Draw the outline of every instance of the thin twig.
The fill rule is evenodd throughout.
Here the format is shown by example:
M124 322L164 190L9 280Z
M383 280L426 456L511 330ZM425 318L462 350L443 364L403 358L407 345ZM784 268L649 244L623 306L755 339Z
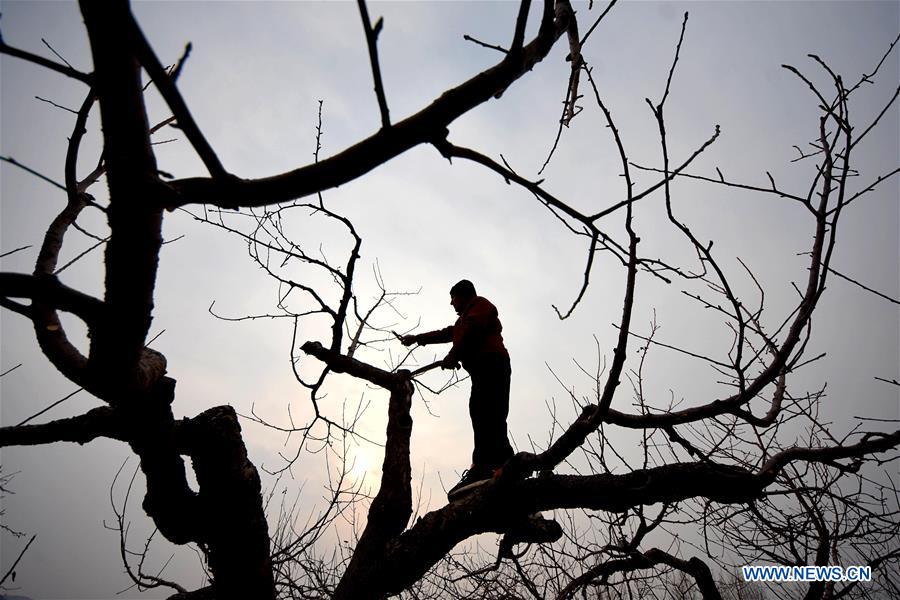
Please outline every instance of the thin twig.
M78 111L62 105L56 103L48 99L36 95L35 98L40 101L51 105L55 107L73 114L78 114Z
M12 157L4 156L0 156L0 160L16 166L46 182L64 191L67 191L65 186L35 170L19 162Z
M35 533L29 540L27 544L19 554L17 558L9 569L0 581L1 586L14 572L15 568L36 537Z
M72 397L83 390L83 388L78 388L64 397L48 406L40 411L29 417L17 424L17 426L21 426L38 417L42 415L58 405Z
M671 67L668 76L664 93L660 102L656 107L660 111L668 96L675 69L679 59L681 47L684 39L689 13L685 11L679 40L676 47L675 56Z
M22 366L22 363L20 363L15 366L2 373L0 373L0 377L2 377L8 374Z
M472 42L480 46L494 50L495 50L504 54L508 54L508 50L498 45L488 44L490 43L483 42L473 37L466 34L467 35L463 35L463 39L467 41Z
M71 64L58 52L49 44L45 38L41 38L42 43L58 58L70 68L73 68Z
M71 260L61 267L60 267L54 271L53 275L57 275L73 264L98 247L108 242L110 238L108 235L107 237L97 242L93 245L79 254Z
M609 12L617 2L617 0L612 0L607 7L595 21L583 37L580 42L580 46L584 47L584 44L602 20Z
M0 254L0 258L4 258L5 257L24 250L28 249L32 247L31 245L26 245L4 253Z

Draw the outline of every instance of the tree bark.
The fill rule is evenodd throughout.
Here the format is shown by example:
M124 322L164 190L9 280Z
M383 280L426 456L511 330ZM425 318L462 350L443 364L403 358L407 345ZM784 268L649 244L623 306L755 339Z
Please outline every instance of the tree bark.
M187 444L182 450L191 457L199 486L199 540L206 545L209 553L209 565L214 577L215 596L218 600L243 599L273 599L275 595L268 528L263 507L260 478L255 467L248 458L235 411L231 406L218 406L210 409L191 419L182 420L178 437Z
M370 506L367 523L354 552L350 562L335 591L334 600L383 598L391 584L389 575L383 568L383 558L388 543L403 532L412 513L410 450L409 445L412 428L410 409L414 388L407 376L399 380L391 390L388 413L387 437L380 489Z

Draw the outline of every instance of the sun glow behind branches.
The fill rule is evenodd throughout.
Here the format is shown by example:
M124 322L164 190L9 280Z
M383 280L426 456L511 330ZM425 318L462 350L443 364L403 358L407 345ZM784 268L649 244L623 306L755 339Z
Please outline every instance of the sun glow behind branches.
M361 446L353 449L348 459L348 463L349 467L348 471L351 479L355 484L372 485L377 483L381 468L381 464L383 459L383 452L380 448L376 448Z

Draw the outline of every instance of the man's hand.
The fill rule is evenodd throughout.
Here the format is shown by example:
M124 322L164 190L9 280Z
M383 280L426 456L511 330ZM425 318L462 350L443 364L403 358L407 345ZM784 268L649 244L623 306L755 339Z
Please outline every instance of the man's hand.
M403 335L405 336L400 336L400 340L403 345L408 347L419 342L416 335Z
M442 369L453 370L461 368L458 360L448 355L442 359L440 365Z

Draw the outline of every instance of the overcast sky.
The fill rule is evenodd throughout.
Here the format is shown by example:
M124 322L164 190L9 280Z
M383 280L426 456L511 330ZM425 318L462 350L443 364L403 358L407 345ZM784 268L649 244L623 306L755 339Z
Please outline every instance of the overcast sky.
M550 306L567 307L578 292L586 247L529 195L472 164L448 164L433 148L421 147L324 196L329 206L351 218L364 241L356 291L365 300L377 291L370 271L376 259L391 290L422 290L399 305L410 328L421 318L420 331L448 325L454 318L447 291L464 276L498 307L513 365L510 431L519 449L547 442L547 403L558 401L564 422L575 413L550 368L581 398L594 387L577 366L597 363L595 335L603 355L610 359L621 308L623 272L609 256L599 256L588 292L573 317L561 323ZM817 54L851 82L874 67L900 28L900 2L641 2L618 5L593 35L584 52L633 161L660 165L656 126L644 99L661 97L685 9L691 17L667 108L670 152L677 163L722 126L722 136L692 170L765 186L767 169L784 188L805 193L810 167L789 162L817 133L816 103L806 86L779 65L790 63L825 81L807 53ZM194 48L178 83L199 124L229 171L245 177L271 175L312 160L318 101L324 100L324 157L376 131L380 121L355 2L141 2L133 10L164 64L175 63L189 40ZM177 241L163 248L152 333L178 383L175 416L190 416L223 402L286 425L288 402L296 420L310 413L287 361L292 330L281 321L219 322L206 311L211 302L227 317L272 311L276 289L248 259L243 243L177 212L166 216L165 236ZM18 472L3 503L6 524L38 537L18 569L16 593L38 598L110 598L129 585L118 559L118 538L102 526L111 519L109 483L128 454L121 443L100 440L89 444L3 450L3 473ZM511 37L517 2L373 2L369 14L386 18L379 45L388 103L395 121L418 110L446 89L496 62L498 53L463 40L463 34L501 45ZM829 384L823 412L837 438L853 428L851 416L900 417L898 390L872 378L900 378L900 321L896 307L834 278L817 313L809 356L829 354L793 379L797 394ZM783 201L704 186L675 185L676 209L702 239L712 239L739 291L755 302L754 289L735 256L747 263L765 288L770 327L785 319L796 296L790 283L803 281L812 227L805 209ZM568 74L563 43L548 58L504 94L451 125L449 140L507 161L524 176L535 177L553 141ZM4 55L0 61L0 152L60 180L72 115L34 98L77 108L84 87ZM585 110L564 134L555 160L544 174L547 189L579 208L599 210L623 198L615 149L595 107L585 98ZM896 178L847 213L833 265L885 294L900 297L899 191ZM443 490L468 463L471 443L466 384L413 409L412 466L432 509L444 503ZM48 366L25 319L3 311L1 371L23 365L0 380L2 425L13 425L76 389ZM646 334L655 310L661 340L722 358L731 336L721 320L699 309L672 287L646 277L639 279L634 330ZM78 69L91 70L87 42L75 3L3 1L1 26L5 42L47 56L44 39ZM66 199L58 190L5 163L0 166L0 253L34 243ZM673 395L690 406L728 393L708 366L656 349L646 365L648 395L661 407ZM639 206L635 223L644 252L687 261L688 249L665 220L660 197ZM898 110L894 106L877 134L859 150L860 183L900 165ZM386 396L335 376L326 408L339 417L343 400L372 402L360 432L382 439ZM880 72L881 85L861 89L852 113L865 125L894 93L899 71L896 51ZM311 511L324 492L324 467L319 456L299 462L287 487ZM245 439L256 466L279 467L278 452L295 450L282 436L245 421ZM187 144L180 140L157 147L161 168L179 177L204 173ZM100 295L103 256L97 249L62 275L64 283ZM310 223L299 223L296 234L340 261L346 244ZM199 585L197 557L181 549L165 573L189 587ZM99 403L82 392L41 418L77 415ZM140 511L140 477L129 505L135 546L150 527ZM2 259L2 270L31 272L35 247ZM4 573L27 539L2 535L0 568ZM80 168L84 174L98 158L95 114ZM359 465L378 468L378 446L352 447ZM72 232L61 260L75 257L94 242ZM583 31L603 6L577 5ZM169 116L150 92L151 122ZM613 407L627 411L633 399L624 385ZM161 542L152 557L159 566L175 551ZM621 218L600 225L623 240ZM102 234L103 222L87 214L84 225ZM177 130L162 131L158 139L179 138ZM416 353L422 363L442 351ZM382 366L386 357L368 353L367 358ZM653 180L641 174L638 188Z

